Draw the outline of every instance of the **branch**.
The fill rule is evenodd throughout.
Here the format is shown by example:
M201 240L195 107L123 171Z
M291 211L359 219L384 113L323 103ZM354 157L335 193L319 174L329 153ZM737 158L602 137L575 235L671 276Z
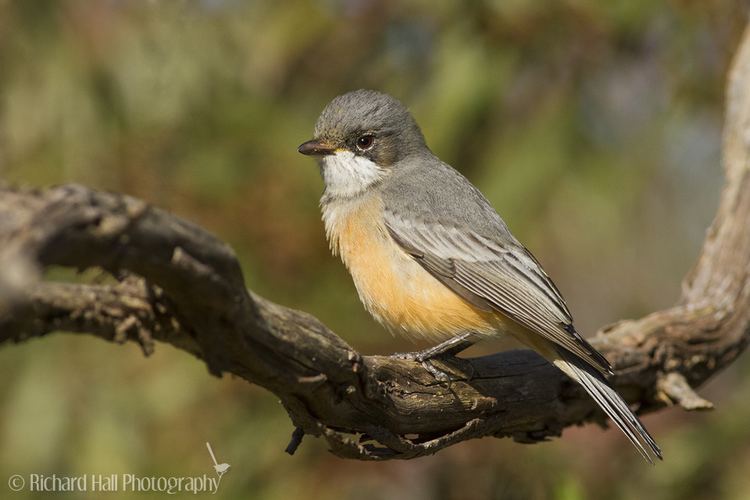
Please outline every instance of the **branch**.
M326 438L335 455L363 459L405 459L430 454L463 440L486 436L509 437L522 442L533 442L559 435L566 426L604 419L587 395L532 351L513 351L467 360L457 360L441 367L460 379L449 387L438 383L418 363L379 356L362 356L311 315L269 302L246 289L240 267L230 247L202 229L132 197L67 185L43 190L29 190L0 186L0 343L19 342L60 330L90 334L115 342L136 341L148 355L156 342L168 343L203 360L213 374L231 373L274 392L282 401L297 429L288 449L292 453L305 433ZM719 208L697 263L684 282L682 298L674 307L603 328L590 341L612 362L616 373L612 380L620 392L643 413L676 403L689 410L711 407L693 390L738 357L750 339L750 112L750 35L747 31L729 78L723 155L726 180ZM43 270L51 266L104 269L117 279L105 284L67 284L42 281Z

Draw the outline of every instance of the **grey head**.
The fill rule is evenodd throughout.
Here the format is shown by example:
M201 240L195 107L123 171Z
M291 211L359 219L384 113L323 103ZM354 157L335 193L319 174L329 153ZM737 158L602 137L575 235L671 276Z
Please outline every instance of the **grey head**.
M315 125L314 138L299 146L298 151L303 154L318 157L326 187L326 194L330 197L351 197L359 194L388 175L402 161L412 156L428 152L422 132L406 107L399 101L388 94L371 90L357 90L335 97L323 110Z
M358 156L363 156L383 167L389 167L410 154L426 148L424 138L418 126L408 110L399 100L387 94L372 90L359 89L336 97L324 108L315 125L314 139L300 146L299 152L303 154L324 156L333 153L337 150L347 150Z

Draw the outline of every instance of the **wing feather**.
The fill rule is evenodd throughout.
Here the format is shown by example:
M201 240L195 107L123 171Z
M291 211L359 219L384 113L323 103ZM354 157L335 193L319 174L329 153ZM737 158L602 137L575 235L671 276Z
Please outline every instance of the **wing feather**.
M386 210L385 215L386 227L395 241L430 273L465 299L478 307L499 311L523 326L575 354L605 373L611 373L611 367L606 359L578 334L573 325L572 316L558 289L530 252L512 238L493 238L444 226L435 222L417 222Z

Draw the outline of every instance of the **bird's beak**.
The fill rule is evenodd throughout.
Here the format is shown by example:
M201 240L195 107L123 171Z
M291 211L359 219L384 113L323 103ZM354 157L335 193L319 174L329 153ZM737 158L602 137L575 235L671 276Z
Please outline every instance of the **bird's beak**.
M336 148L318 139L314 139L309 141L305 142L298 147L298 152L305 155L314 156L324 156L333 154Z

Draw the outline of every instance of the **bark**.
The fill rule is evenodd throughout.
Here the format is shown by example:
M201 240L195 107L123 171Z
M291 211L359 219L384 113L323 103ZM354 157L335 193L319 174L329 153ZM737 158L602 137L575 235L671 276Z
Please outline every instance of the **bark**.
M157 342L168 343L203 360L213 374L231 373L277 394L297 429L287 451L294 452L304 433L324 437L338 456L363 459L406 459L429 454L466 439L488 436L509 437L521 442L533 442L559 435L564 427L604 418L586 394L533 352L520 350L439 365L458 380L449 385L438 382L417 363L380 356L362 356L311 315L269 302L246 289L240 266L231 248L203 229L130 196L95 191L82 186L66 185L38 191L0 186L0 343L20 342L56 331L84 333L117 342L136 341L147 355ZM590 341L614 364L614 386L642 413L677 404L688 410L712 407L692 390L737 358L750 340L750 38L747 30L729 76L723 150L726 180L718 210L697 262L684 281L681 300L673 307L602 328ZM41 277L50 265L81 269L101 268L115 277L88 284L49 282Z

